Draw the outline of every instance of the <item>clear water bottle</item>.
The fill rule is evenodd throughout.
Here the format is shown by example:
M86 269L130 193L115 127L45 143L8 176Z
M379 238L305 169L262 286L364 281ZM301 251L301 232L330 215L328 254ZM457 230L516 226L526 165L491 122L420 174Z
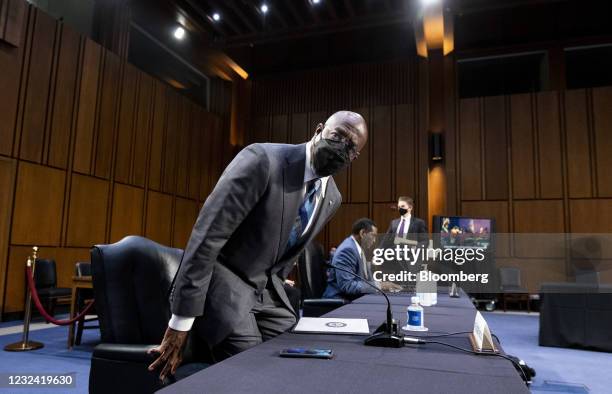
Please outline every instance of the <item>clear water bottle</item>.
M431 306L437 304L437 282L435 281L429 280L429 273L427 269L427 264L422 264L422 270L417 277L416 288L416 296L419 296L420 304L424 306ZM421 274L427 278L425 280L421 280Z

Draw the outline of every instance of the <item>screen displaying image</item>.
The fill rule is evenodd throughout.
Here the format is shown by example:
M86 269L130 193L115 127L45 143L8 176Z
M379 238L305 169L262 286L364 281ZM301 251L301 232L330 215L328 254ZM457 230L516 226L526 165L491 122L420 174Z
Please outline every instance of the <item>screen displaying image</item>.
M443 248L458 248L462 247L483 248L489 248L491 243L492 219L481 219L461 217L450 217L440 217L440 246Z

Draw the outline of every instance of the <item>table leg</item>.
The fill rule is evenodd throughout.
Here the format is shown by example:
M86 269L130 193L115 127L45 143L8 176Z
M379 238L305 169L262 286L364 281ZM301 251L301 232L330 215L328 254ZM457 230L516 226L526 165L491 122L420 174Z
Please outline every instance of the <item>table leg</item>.
M75 316L76 304L76 300L77 288L74 284L72 287L71 298L70 319L71 319ZM69 326L68 338L67 345L68 349L72 349L74 342L74 330L75 324L72 322Z

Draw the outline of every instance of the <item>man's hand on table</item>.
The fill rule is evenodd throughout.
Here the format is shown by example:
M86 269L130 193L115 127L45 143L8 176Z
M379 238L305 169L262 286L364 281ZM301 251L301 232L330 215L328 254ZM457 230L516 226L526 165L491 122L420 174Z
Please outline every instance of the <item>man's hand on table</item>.
M169 373L174 375L178 366L179 366L182 361L182 355L184 346L189 332L187 331L178 331L168 327L163 338L162 343L158 346L149 350L148 354L158 353L159 355L155 361L149 365L148 370L152 371L161 366L160 380L163 380Z
M399 285L395 283L386 281L382 281L384 282L381 282L381 290L387 292L398 292L402 290L402 286Z

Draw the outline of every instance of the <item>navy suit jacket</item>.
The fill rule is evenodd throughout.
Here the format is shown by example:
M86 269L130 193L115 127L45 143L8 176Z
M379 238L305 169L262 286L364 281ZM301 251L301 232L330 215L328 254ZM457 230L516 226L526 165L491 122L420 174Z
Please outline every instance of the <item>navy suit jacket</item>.
M353 276L346 272L330 268L328 271L328 284L322 298L337 298L354 299L364 294L375 293L377 291L362 280ZM362 260L353 238L349 236L339 245L330 264L335 267L339 267L352 272L362 277L365 277Z

